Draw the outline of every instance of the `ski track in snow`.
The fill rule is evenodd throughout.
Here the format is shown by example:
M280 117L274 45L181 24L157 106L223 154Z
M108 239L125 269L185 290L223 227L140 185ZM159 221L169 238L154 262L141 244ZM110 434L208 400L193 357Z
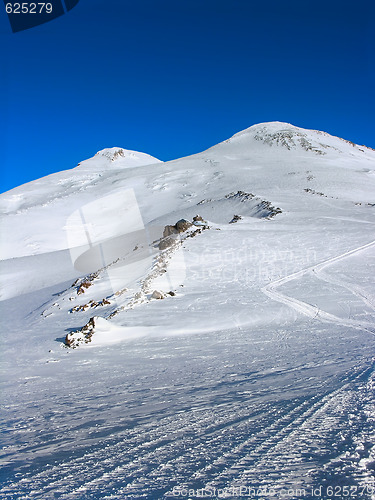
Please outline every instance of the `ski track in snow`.
M313 274L320 279L332 284L336 284L345 288L358 297L369 306L373 309L375 309L374 297L369 297L358 285L346 283L338 279L332 278L323 272L324 269L335 263L343 260L355 254L375 246L375 240L367 244L362 245L352 250L345 252L338 256L328 259L320 264L311 266L277 280L261 288L261 291L270 298L287 305L293 308L297 311L309 317L323 321L335 323L339 325L348 326L363 330L375 336L374 323L341 318L325 311L318 307L308 303L286 295L276 289L289 282L300 278L307 274Z
M354 415L363 401L358 402L358 389L365 385L373 370L369 367L359 366L343 377L337 389L330 392L273 403L267 401L245 405L240 402L221 405L214 410L205 407L197 411L181 411L138 426L106 431L95 446L76 450L74 454L39 472L24 473L21 481L2 487L2 498L75 499L103 498L140 499L172 498L185 487L193 489L226 488L246 485L256 488L267 486L275 490L277 495L267 496L268 500L278 499L281 489L297 487L309 491L317 478L316 462L325 456L335 465L340 454L340 444L360 430L365 423ZM374 487L374 476L364 467L357 470L354 477L358 485ZM346 455L341 461L352 468L359 463L359 457ZM291 500L300 500L300 497L290 495ZM22 496L25 491L30 491L29 496ZM349 413L351 420L346 420Z

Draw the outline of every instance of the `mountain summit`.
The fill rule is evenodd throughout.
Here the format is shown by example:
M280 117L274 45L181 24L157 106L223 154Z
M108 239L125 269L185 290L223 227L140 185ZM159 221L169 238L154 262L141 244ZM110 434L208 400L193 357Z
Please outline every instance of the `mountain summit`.
M326 155L335 151L350 155L374 151L366 146L359 146L350 141L333 136L325 132L300 128L288 123L278 122L266 122L254 125L234 135L223 143L245 144L249 147L257 147L256 141L267 145L270 147L280 147L289 150L309 151L319 155Z
M84 161L79 164L80 169L93 169L97 170L101 168L129 168L152 164L161 163L161 161L154 157L145 153L125 149L118 147L111 147L113 148L108 148L98 151L94 157Z

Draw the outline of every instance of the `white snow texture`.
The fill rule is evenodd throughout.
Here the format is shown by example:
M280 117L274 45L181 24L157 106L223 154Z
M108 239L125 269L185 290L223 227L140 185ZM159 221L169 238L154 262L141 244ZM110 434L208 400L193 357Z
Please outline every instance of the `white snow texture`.
M375 151L319 131L307 130L285 123L275 122L254 125L204 152L168 162L117 147L103 150L74 168L28 183L1 195L0 285L2 374L1 453L1 499L105 499L234 498L282 499L375 498L375 446L374 378L375 292Z

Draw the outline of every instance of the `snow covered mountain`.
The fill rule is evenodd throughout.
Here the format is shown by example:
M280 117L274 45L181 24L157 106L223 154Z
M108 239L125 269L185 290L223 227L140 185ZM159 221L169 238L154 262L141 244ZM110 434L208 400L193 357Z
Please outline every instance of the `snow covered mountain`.
M289 498L330 498L330 488L356 487L358 498L373 499L374 483L373 356L375 321L374 265L375 151L319 131L305 130L286 123L274 122L252 126L202 153L164 163L148 155L119 148L105 149L72 169L23 185L0 196L2 239L0 251L3 372L5 409L2 417L4 473L1 490L3 498L150 498L197 497L199 488L211 493L218 487L227 498L239 497L232 488L269 488L253 498L283 498L283 492L290 490Z

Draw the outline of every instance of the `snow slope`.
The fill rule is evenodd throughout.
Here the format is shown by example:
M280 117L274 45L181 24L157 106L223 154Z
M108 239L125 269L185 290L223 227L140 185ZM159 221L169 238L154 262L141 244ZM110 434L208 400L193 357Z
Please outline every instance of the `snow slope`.
M144 154L116 148L104 150L74 169L49 176L4 193L0 198L2 232L8 236L1 242L1 294L4 410L2 420L3 459L2 494L3 498L148 498L199 497L198 488L226 498L238 497L233 488L269 488L254 493L253 498L293 498L329 498L332 488L350 487L357 498L374 499L373 351L375 328L374 264L375 151L322 132L306 130L282 122L258 124L199 154L164 163ZM164 229L182 219L191 221L198 213L203 219L180 233ZM164 299L154 298L156 289Z

